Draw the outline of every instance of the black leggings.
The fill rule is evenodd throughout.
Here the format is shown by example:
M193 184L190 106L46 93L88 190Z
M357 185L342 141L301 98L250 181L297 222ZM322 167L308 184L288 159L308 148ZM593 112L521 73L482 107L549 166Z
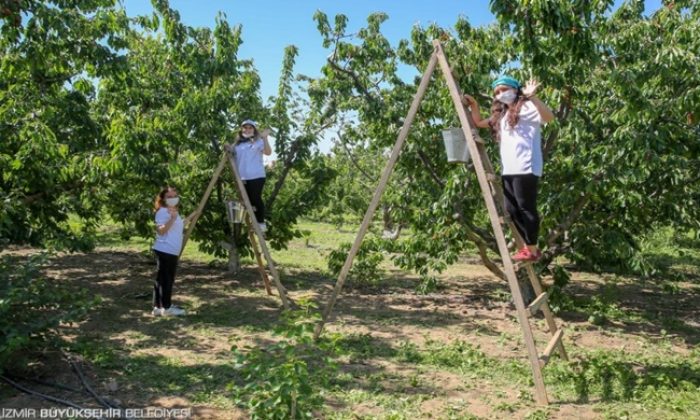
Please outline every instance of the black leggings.
M179 256L154 250L157 258L157 273L154 285L153 306L159 308L170 308L171 304L172 290L175 278L176 269Z
M245 188L251 204L254 208L255 217L258 223L265 223L265 206L262 197L262 193L266 178L265 177L244 181Z
M536 245L537 243L540 219L537 209L537 203L538 177L532 174L525 174L521 175L502 175L503 184L505 207L519 232L527 245Z

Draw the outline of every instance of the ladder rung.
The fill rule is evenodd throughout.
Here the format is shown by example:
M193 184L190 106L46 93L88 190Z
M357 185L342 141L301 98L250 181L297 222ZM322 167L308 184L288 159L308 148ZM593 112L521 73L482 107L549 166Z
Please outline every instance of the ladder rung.
M525 266L532 263L532 261L518 261L513 263L514 271L516 271L516 272Z
M548 292L544 292L538 296L528 307L529 314L530 316L534 316L543 304L547 302L548 298Z
M563 334L563 330L559 329L550 340L540 359L540 366L542 367L546 366L555 347L560 344Z

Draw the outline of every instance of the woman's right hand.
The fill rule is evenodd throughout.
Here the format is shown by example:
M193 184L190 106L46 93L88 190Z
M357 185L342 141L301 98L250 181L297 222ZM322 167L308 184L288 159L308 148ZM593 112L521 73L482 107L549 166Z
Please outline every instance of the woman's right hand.
M170 207L169 206L168 211L170 215L171 219L175 219L178 215L178 211L176 207Z
M471 96L467 94L464 94L462 97L462 103L467 106L471 106L478 105L474 97Z

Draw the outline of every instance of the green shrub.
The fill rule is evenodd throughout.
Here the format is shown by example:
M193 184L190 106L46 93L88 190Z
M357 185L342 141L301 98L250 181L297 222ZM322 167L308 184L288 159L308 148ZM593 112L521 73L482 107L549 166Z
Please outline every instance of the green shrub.
M90 308L98 302L98 298L90 299L85 290L70 289L42 276L40 271L50 256L43 252L23 260L17 257L6 255L0 257L0 373L8 366L22 366L29 354L43 349L55 343L58 336L57 329L62 324L74 322L83 319Z
M275 344L232 349L236 360L236 367L242 378L244 385L230 384L236 404L249 410L252 419L306 419L315 417L312 411L321 409L324 401L320 389L328 385L337 368L333 360L334 352L332 342L323 339L318 342L313 342L313 329L319 319L311 303L301 301L302 310L284 312L280 325L275 330L275 335L280 338Z
M375 286L379 284L384 275L383 271L379 266L383 261L382 247L379 241L369 239L365 239L359 249L347 278L348 283L352 286L357 287ZM334 276L339 275L351 247L351 243L342 243L339 248L331 252L328 258L328 268Z

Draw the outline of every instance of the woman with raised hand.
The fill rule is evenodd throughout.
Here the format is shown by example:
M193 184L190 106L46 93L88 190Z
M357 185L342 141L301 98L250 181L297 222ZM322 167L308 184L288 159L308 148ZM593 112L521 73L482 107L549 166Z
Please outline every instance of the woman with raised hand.
M194 213L183 220L178 213L179 197L176 189L170 185L161 190L156 197L154 205L155 209L156 237L153 249L157 258L157 273L154 285L153 304L152 315L157 316L180 316L185 314L184 310L173 305L171 299L177 265L183 242L184 226L192 220Z
M471 95L463 95L462 102L470 107L472 117L479 128L490 128L493 138L500 144L500 150L505 207L526 245L513 256L514 261L536 261L542 256L537 244L540 220L537 208L537 196L539 179L543 172L543 161L541 145L541 126L555 119L554 113L535 95L539 84L536 80L531 80L523 87L515 78L503 76L492 82L493 98L490 117L486 119L481 118L477 101Z
M263 155L269 155L273 152L268 141L269 130L266 129L261 132L259 132L255 121L248 119L242 122L238 135L233 146L235 153L235 160L239 175L244 183L245 189L254 210L255 217L262 231L265 232L267 228L265 221L265 207L262 195L263 188L266 180L265 168L263 162ZM231 151L231 145L227 147Z

